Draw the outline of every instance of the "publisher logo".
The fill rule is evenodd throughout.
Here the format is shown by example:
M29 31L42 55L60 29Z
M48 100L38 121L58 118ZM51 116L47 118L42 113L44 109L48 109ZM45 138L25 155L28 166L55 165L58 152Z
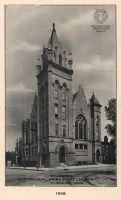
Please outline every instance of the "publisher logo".
M100 9L96 10L96 12L94 14L94 18L98 24L102 24L106 21L108 17L108 12L107 14L106 10L102 9Z

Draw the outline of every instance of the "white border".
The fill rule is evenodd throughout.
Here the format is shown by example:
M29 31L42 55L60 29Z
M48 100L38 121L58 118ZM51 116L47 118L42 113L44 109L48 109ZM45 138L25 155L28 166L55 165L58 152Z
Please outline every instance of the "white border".
M121 106L120 102L121 96L120 88L121 60L121 2L118 0L84 0L66 1L68 0L63 1L51 0L52 1L46 0L13 0L15 1L9 0L1 0L0 5L0 59L0 74L0 193L1 199L5 200L9 199L16 200L27 199L31 200L36 198L38 199L47 199L51 200L60 199L65 199L86 200L90 199L97 200L107 199L111 200L115 198L117 200L121 198L121 158L120 154L121 150L121 132L120 134L121 125L120 121L121 117ZM118 174L117 187L60 187L16 187L6 187L5 184L5 146L5 114L4 110L5 106L5 80L4 55L4 5L8 4L27 4L25 5L33 4L55 5L54 4L72 5L81 4L79 5L94 4L116 4L117 8L117 92L118 90L117 97L117 109L118 123L117 128L118 138L117 159L118 163L117 164ZM55 191L60 192L66 192L66 196L57 196Z

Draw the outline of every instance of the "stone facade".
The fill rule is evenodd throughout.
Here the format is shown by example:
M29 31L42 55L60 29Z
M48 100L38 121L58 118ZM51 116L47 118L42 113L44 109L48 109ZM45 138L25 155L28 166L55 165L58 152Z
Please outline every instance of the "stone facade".
M58 39L55 28L54 23L52 33L47 46L43 48L43 52L41 58L38 59L37 70L37 86L38 90L34 100L32 111L29 121L28 125L29 133L29 146L23 142L24 148L24 156L25 154L25 149L29 147L29 155L25 158L29 160L29 165L37 165L41 167L50 167L59 166L61 162L67 165L77 165L79 164L101 162L101 106L94 94L92 96L88 105L87 103L82 86L79 86L78 92L73 95L72 90L73 63L71 51L64 48ZM28 133L23 129L23 138L25 138L24 133ZM35 138L33 143L32 137Z

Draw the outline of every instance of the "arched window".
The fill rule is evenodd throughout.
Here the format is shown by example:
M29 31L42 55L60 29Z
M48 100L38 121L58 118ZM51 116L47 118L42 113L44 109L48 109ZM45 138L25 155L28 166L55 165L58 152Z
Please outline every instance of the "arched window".
M67 84L65 83L63 83L63 88L67 89Z
M67 106L63 105L62 110L62 115L63 119L66 119L66 107Z
M97 116L96 119L96 140L100 139L99 138L99 130L100 132L99 127L99 116Z
M58 88L55 88L54 92L54 96L57 100L58 98Z
M62 91L62 98L64 102L66 99L66 91L64 91L66 90Z
M58 118L58 104L55 104L55 118Z
M84 123L84 139L86 139L87 129L87 125L85 121Z
M76 119L75 126L75 138L78 139L78 121Z
M54 61L56 64L56 53L54 51Z
M54 98L57 99L59 98L59 85L60 85L58 81L58 80L55 81L54 94Z
M55 80L55 83L58 87L60 84L58 80Z
M59 65L62 65L62 56L63 55L59 54Z
M59 134L59 124L55 124L55 136L58 136Z
M82 125L83 127L82 121L79 121L79 125L78 123L79 129L79 138L82 139L83 139L82 130Z
M84 116L80 114L80 115L77 116L75 123L75 138L78 139L82 139L86 140L87 138L87 122Z
M62 100L65 101L66 101L66 93L67 87L66 83L63 83L62 88L63 86L62 95Z

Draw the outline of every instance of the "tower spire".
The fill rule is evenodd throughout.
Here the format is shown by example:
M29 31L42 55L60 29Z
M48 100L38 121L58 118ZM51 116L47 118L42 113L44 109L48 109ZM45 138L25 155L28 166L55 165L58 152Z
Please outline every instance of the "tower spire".
M101 105L97 99L94 93L94 90L92 96L90 100L91 104L96 105L101 107Z
M55 23L53 21L53 30L55 30Z
M55 23L53 21L53 27L50 39L51 44L52 44L56 43L57 45L58 41L58 40L55 28Z

